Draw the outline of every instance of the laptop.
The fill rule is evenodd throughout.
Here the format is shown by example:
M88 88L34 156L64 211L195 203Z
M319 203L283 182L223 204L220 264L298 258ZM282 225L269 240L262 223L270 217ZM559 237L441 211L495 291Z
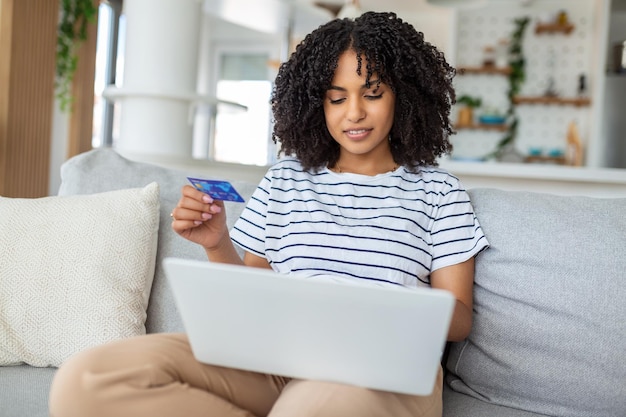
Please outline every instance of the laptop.
M432 392L439 367L455 302L451 293L441 290L425 288L412 289L396 286L379 287L294 275L285 275L264 269L174 258L165 258L163 265L195 357L203 363L303 379L320 380L354 385L379 390L416 395L427 395Z

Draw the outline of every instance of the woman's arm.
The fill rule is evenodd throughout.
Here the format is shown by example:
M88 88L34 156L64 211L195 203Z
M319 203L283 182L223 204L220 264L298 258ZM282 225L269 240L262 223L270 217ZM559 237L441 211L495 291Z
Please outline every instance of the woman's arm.
M223 201L218 201L188 185L182 188L182 195L177 205L172 211L172 229L184 238L200 245L204 248L209 260L213 262L244 265L263 268L270 268L268 261L262 257L246 252L243 259L238 254L230 238L226 223L226 215Z
M460 341L466 338L469 334L472 326L473 302L474 262L473 257L468 260L459 264L453 265L439 269L431 273L430 279L431 287L450 291L456 299L456 303L448 335L448 341Z
M205 248L208 257L211 262L227 263L232 264L241 264L252 267L271 269L270 265L266 258L256 255L246 251L242 260L236 250L229 236L222 248L212 248L214 249Z

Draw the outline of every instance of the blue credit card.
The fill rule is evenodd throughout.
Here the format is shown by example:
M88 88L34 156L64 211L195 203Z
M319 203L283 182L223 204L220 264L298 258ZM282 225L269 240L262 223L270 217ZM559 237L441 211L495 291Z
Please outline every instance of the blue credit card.
M226 181L202 179L188 177L188 179L195 188L207 194L216 200L239 202L245 202L245 201L232 185L232 184Z

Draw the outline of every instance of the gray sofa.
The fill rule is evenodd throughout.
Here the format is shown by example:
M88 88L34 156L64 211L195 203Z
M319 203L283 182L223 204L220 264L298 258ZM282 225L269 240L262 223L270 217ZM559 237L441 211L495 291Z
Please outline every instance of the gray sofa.
M598 199L484 189L474 189L469 191L478 216L492 247L478 256L476 265L474 323L472 333L465 342L450 344L445 363L444 417L526 417L546 415L576 417L625 417L626 410L626 199ZM88 194L133 187L142 187L155 180L160 186L160 222L157 259L146 324L148 332L182 331L182 327L159 262L166 256L205 259L201 249L171 232L169 213L178 200L180 187L185 183L185 172L128 160L109 149L89 151L70 160L63 167L60 195ZM43 417L47 415L48 389L56 369L22 365L0 367L0 417ZM257 184L232 180L235 187L247 198ZM227 202L230 223L236 219L244 205Z

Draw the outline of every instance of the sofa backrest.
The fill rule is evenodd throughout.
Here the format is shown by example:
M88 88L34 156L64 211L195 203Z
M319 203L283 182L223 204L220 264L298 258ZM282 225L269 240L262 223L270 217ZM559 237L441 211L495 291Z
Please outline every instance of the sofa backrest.
M455 390L488 402L547 415L576 417L601 416L625 416L626 405L626 199L597 199L585 197L565 197L529 192L511 192L489 189L469 190L476 214L492 247L479 254L476 260L474 322L472 331L466 342L452 344L447 364L449 385Z
M203 260L207 259L204 250L198 245L188 241L176 234L171 228L171 219L169 214L178 202L182 186L188 183L186 176L199 176L194 173L170 169L146 163L131 161L123 157L112 149L100 148L76 156L67 161L61 168L61 184L58 195L89 194L127 188L142 187L152 182L158 182L160 189L160 218L157 256L157 260L148 309L146 328L148 333L165 332L178 332L184 329L165 276L161 261L166 257L174 257ZM244 204L225 202L229 227L231 227L244 208ZM240 181L230 181L246 201L256 188L257 184Z

